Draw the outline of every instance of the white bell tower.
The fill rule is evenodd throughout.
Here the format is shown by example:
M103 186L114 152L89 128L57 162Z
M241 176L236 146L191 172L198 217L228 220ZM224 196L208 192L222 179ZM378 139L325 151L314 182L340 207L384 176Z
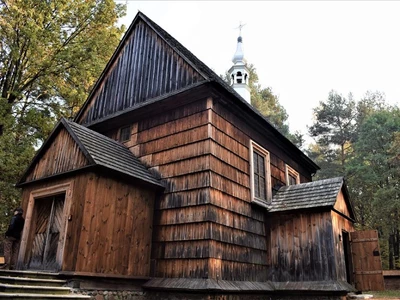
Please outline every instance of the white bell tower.
M249 70L246 65L246 60L244 57L242 41L241 32L241 28L245 25L239 25L240 32L239 36L237 40L237 48L232 60L233 65L228 72L230 77L230 81L231 85L239 95L240 95L251 105L250 91L249 82Z

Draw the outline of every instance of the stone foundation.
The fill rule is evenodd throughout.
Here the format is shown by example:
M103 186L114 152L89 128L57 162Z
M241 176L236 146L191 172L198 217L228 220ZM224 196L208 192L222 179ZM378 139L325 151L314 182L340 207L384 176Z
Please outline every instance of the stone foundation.
M144 292L124 291L87 291L75 289L74 292L80 294L89 295L94 300L345 300L346 296L312 295L298 295L300 294L286 295L260 294L211 294L189 293L165 292L158 292L148 291Z

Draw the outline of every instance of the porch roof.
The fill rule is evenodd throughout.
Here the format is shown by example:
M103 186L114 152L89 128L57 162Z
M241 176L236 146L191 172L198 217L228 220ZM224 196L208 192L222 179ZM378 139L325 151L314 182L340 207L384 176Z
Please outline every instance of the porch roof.
M273 198L268 210L270 212L279 212L303 209L329 207L333 208L337 200L338 195L341 190L343 190L346 201L353 219L354 215L349 198L347 188L343 177L335 177L337 178L332 178L294 185L284 186L280 188Z

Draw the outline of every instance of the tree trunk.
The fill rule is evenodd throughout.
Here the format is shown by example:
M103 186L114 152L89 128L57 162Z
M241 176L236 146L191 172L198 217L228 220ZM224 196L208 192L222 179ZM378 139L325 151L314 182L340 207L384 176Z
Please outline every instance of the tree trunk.
M394 269L394 251L393 247L394 241L394 236L395 235L391 234L389 236L389 269Z

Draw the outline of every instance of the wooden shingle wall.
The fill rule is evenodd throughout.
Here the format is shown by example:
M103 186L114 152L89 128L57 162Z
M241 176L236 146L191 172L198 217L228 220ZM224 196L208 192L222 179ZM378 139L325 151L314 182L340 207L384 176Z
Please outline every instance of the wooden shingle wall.
M154 261L154 277L177 277L200 278L209 277L210 237L210 224L208 220L210 213L208 205L209 201L210 169L209 111L206 98L156 115L133 124L131 140L125 143L135 155L155 172L159 173L161 177L167 186L164 195L156 201L154 215L154 228L152 254ZM108 136L116 136L115 132L109 132Z
M57 174L73 170L86 166L88 162L82 151L80 150L78 145L67 131L63 128L42 156L27 175L25 181L31 181Z
M266 209L251 204L250 193L250 155L249 150L250 140L253 140L270 152L272 185L286 185L285 172L285 162L298 170L301 175L302 182L310 181L310 175L302 169L284 153L270 140L256 128L252 128L245 120L231 113L228 109L218 102L214 102L210 114L211 129L210 133L211 141L211 204L217 208L218 213L211 228L213 250L216 254L211 261L210 271L212 278L219 278L227 280L245 280L262 281L267 279L268 259L269 250L266 238ZM285 161L281 157L285 157Z
M165 193L155 205L153 242L154 276L163 277L214 278L229 280L265 280L267 272L267 251L265 221L265 209L250 204L250 183L249 142L253 135L253 129L209 98L187 104L133 123L130 141L123 143L144 163L160 175L167 186ZM270 152L275 172L271 174L275 181L285 185L285 163L279 158L280 152L264 140L257 138ZM112 138L118 138L118 129L105 133ZM303 181L309 178L309 174L303 172ZM255 137L262 137L261 133Z

